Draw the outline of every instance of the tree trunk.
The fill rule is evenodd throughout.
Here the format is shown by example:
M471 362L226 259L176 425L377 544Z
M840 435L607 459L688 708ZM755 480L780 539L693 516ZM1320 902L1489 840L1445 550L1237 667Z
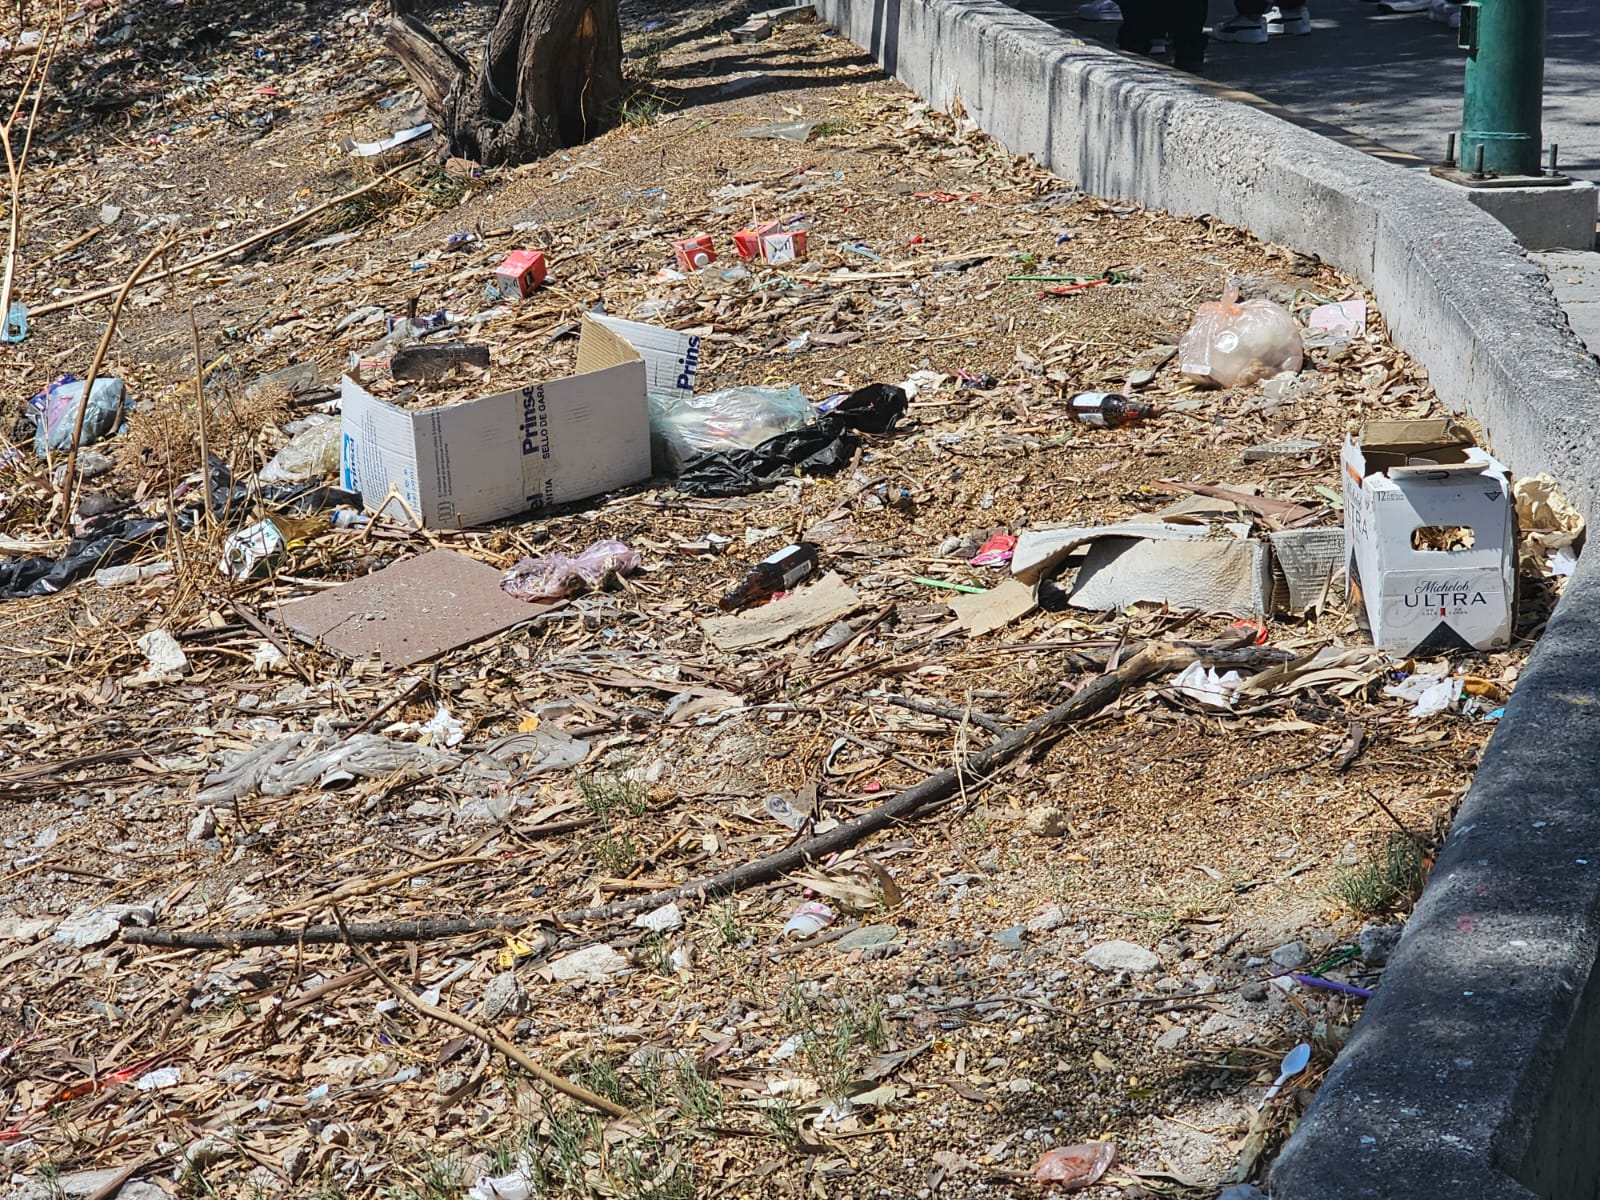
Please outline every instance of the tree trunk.
M423 23L408 14L396 17L385 42L420 88L436 124L448 139L451 153L489 166L522 163L587 140L615 125L623 94L621 36L616 0L504 0L475 79L466 60Z

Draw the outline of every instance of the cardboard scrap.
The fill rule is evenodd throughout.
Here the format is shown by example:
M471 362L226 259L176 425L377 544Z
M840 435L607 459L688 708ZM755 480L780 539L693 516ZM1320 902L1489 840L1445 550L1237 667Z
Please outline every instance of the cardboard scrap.
M960 594L948 604L970 636L978 636L1003 627L1033 612L1037 606L1037 586L1012 577L994 588L981 593Z
M377 654L387 663L403 668L525 622L555 606L548 604L531 604L507 595L501 588L501 571L451 550L438 549L273 610L271 614L304 639L357 659Z
M834 572L830 572L814 584L797 590L764 606L735 615L702 620L701 625L713 645L722 650L734 650L781 643L801 632L829 624L847 615L861 605L862 599Z
M1013 556L1013 575L1032 584L1076 558L1077 571L1067 601L1075 607L1103 611L1142 602L1167 604L1179 608L1257 616L1276 611L1302 612L1322 602L1331 576L1342 563L1344 539L1341 529L1324 527L1268 533L1265 542L1251 537L1251 525L1236 522L1206 523L1154 519L1099 526L1066 526L1022 531ZM1153 516L1177 517L1177 511L1167 510Z

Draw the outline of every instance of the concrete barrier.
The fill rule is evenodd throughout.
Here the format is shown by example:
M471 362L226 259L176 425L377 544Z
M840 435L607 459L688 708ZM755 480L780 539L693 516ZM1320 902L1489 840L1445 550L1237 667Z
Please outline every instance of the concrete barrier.
M1600 576L1585 560L1530 661L1381 987L1272 1174L1272 1194L1285 1200L1460 1200L1600 1196L1600 1160L1585 1140L1600 1093L1600 974L1591 985L1600 929ZM993 0L817 0L818 12L934 105L948 109L957 98L984 131L1091 192L1191 214L1207 213L1331 262L1370 287L1397 343L1428 371L1442 401L1481 420L1497 454L1518 474L1549 471L1594 521L1600 485L1600 370L1572 333L1543 276L1496 220L1434 182L1197 85L1182 75L1078 41Z

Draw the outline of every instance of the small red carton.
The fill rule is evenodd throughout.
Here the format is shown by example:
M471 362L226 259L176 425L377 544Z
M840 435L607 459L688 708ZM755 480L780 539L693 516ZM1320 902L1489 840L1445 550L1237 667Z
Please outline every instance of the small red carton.
M779 222L773 221L749 229L741 230L733 236L740 257L748 259L758 258L770 264L779 264L794 261L806 257L806 230L784 231Z
M696 271L716 261L716 257L712 239L709 235L699 235L673 243L673 247L677 264L680 269L686 272Z
M510 253L496 269L495 278L497 286L503 294L513 294L524 298L544 283L547 277L546 261L542 251L524 249Z

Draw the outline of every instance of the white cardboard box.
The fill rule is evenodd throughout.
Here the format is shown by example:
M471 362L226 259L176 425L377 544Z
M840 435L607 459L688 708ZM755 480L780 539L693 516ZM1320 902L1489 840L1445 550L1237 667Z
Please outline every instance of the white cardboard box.
M645 364L639 351L611 329L586 317L581 330L575 374L435 409L403 409L374 397L346 376L342 384L341 482L345 488L360 491L368 508L375 510L393 489L429 528L454 528L477 525L545 506L578 500L649 478L651 462ZM403 506L390 501L388 516L409 521ZM659 334L681 340L685 336L660 328Z
M1476 445L1466 428L1447 420L1371 422L1345 443L1341 455L1345 502L1347 589L1363 611L1375 645L1400 654L1435 653L1471 648L1489 651L1509 644L1515 604L1515 519L1508 469ZM1415 536L1419 529L1471 529L1471 548L1431 549Z
M590 318L625 339L639 354L645 362L647 390L651 393L676 397L693 395L702 346L701 336L643 323L607 316L594 316Z

